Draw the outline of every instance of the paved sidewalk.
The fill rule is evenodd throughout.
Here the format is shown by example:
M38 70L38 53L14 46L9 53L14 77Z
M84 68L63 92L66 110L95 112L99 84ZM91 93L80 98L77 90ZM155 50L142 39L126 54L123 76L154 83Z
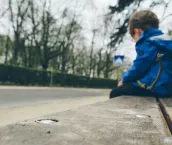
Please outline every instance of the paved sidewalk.
M81 107L69 111L61 112L54 114L26 121L20 122L15 124L0 128L0 144L3 145L64 145L163 145L170 144L171 135L169 130L157 103L155 98L139 97L133 97L123 96L108 101L86 106ZM34 121L40 119L55 119L59 121L54 124L50 125L40 124Z

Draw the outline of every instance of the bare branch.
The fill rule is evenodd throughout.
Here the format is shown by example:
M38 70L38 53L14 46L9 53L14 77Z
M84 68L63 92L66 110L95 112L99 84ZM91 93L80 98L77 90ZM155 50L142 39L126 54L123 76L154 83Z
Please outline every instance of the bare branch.
M172 0L169 0L165 5L162 17L164 17L167 9Z
M14 31L16 31L16 29L14 23L14 18L12 6L12 0L9 0L9 7L10 13L10 17Z
M160 23L161 23L169 17L171 17L172 15L172 13L168 15L161 19Z

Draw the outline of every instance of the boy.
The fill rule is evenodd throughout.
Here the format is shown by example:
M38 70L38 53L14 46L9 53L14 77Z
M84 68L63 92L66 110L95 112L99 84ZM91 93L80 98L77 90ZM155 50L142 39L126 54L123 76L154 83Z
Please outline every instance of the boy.
M118 96L125 95L149 96L172 96L172 40L167 36L163 34L161 30L159 30L159 21L156 15L152 12L148 10L137 12L131 16L129 23L129 31L131 36L136 42L136 48L137 56L133 63L133 65L128 72L123 73L122 80L118 83L118 87L112 90L110 94L110 99Z

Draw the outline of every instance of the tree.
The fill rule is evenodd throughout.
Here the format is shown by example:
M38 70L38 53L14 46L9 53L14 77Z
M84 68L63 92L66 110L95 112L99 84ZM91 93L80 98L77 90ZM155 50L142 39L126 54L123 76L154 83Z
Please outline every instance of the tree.
M23 0L19 0L13 1L13 2L12 4L12 0L9 0L9 5L10 17L10 21L11 21L14 33L14 39L13 52L12 63L14 64L18 64L18 58L19 52L23 49L21 48L22 44L21 43L22 33L24 30L24 22L25 22L27 17L26 17L27 15L30 3L30 0L27 1Z
M139 8L141 8L142 4L147 0L118 0L118 4L115 6L111 6L109 7L110 11L109 16L110 14L112 18L114 14L117 18L119 14L121 16L115 21L119 24L118 25L115 29L116 30L111 36L111 45L114 46L122 42L124 37L125 36L127 32L128 22L131 15L134 12ZM164 10L163 9L162 17L160 22L164 21L166 19L172 15L171 13L166 15L166 13L167 9L170 4L172 0L168 0L167 2L163 0L152 0L150 4L147 8L151 10L157 6L161 6ZM124 19L121 19L122 18Z
M64 43L60 42L59 38L61 31L61 26L59 29L57 26L57 21L55 17L51 14L51 6L49 1L49 5L48 5L47 0L45 0L43 5L43 9L40 15L39 6L35 6L34 2L31 3L30 11L30 15L29 16L31 20L32 24L32 29L31 36L30 40L31 50L36 53L36 58L41 64L43 69L47 71L48 67L50 61L63 53L60 51L61 47L63 44ZM47 5L48 7L46 10Z
M66 26L63 32L62 48L62 52L61 59L62 59L61 66L61 72L66 73L67 71L66 69L69 55L67 54L69 54L69 50L72 49L73 49L75 40L75 38L76 40L78 36L79 38L80 31L82 28L78 22L76 20L76 16L74 13L72 20L70 21L69 22Z
M91 75L93 72L95 68L95 63L96 65L95 61L94 50L94 45L95 41L94 43L96 35L96 34L98 30L99 29L93 29L92 31L93 37L92 35L91 45L89 59L89 71L87 75L90 76L91 76Z
M9 51L11 50L12 44L10 37L7 35L0 35L0 55L5 57L5 61L4 62L6 65L8 63L8 59Z

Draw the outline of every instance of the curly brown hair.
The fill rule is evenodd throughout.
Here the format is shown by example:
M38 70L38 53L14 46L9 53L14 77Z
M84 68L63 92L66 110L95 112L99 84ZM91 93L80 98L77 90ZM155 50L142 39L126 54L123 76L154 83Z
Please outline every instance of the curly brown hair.
M129 24L129 32L131 35L132 37L134 34L134 29L137 28L142 29L143 31L147 30L151 28L155 28L158 29L159 27L159 20L156 14L149 10L144 10L142 11L136 12L130 17Z

